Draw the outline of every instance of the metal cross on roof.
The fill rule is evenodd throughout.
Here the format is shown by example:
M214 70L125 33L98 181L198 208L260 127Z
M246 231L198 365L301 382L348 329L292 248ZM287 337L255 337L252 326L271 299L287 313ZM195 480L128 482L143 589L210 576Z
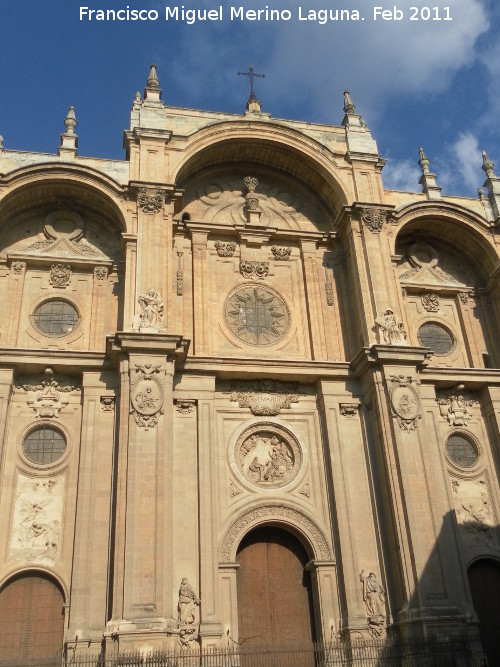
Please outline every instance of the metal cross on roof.
M255 96L254 92L253 83L254 77L262 78L266 78L264 74L261 74L255 73L252 65L249 66L249 71L247 72L238 72L238 75L242 75L249 76L250 82L250 97L252 100Z

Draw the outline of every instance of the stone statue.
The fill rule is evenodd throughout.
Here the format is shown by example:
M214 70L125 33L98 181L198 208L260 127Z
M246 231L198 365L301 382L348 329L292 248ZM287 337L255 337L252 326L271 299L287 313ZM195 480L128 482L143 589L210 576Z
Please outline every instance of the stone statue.
M363 600L365 603L367 613L370 623L385 618L385 591L382 585L378 581L375 573L371 572L365 577L363 569L360 574L360 580L362 583L362 588Z
M377 317L375 321L378 326L382 329L384 343L388 345L407 345L406 340L406 332L404 331L402 322L396 318L392 309L387 307L383 317Z
M138 300L142 310L140 317L140 329L158 329L163 317L164 305L159 293L152 288L145 294L140 294Z
M196 596L186 577L183 577L179 589L178 612L178 619L180 624L190 624L194 623L195 617L195 607L200 604L200 600Z

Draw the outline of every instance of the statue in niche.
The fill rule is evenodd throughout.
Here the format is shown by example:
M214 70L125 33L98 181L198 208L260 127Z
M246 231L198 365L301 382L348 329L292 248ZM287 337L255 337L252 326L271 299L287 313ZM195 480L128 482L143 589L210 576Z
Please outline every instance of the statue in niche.
M377 317L375 321L376 323L382 330L384 343L388 345L407 345L406 340L406 333L403 328L403 323L396 318L392 309L388 307L382 317Z
M363 600L365 604L368 620L370 634L375 637L380 637L383 633L385 626L385 591L383 587L378 581L375 573L371 572L365 577L363 569L360 574L360 580L362 584L362 590Z
M190 624L194 623L196 606L200 605L200 601L195 594L186 577L183 577L179 589L178 612L178 619L180 624Z
M145 294L140 294L138 300L142 310L140 317L140 329L158 329L163 317L164 305L159 293L152 288Z

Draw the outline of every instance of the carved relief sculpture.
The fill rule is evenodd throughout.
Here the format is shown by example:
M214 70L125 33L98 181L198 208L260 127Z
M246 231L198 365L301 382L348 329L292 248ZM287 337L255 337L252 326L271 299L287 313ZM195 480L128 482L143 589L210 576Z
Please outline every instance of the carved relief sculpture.
M237 401L241 408L249 407L253 415L266 416L272 416L280 414L282 409L291 409L291 402L297 402L299 398L298 383L287 383L271 380L256 380L254 381L235 381L231 382L231 401Z
M392 412L402 431L412 431L416 429L417 424L417 420L421 418L420 411L420 403L418 395L415 389L412 385L412 378L408 376L399 375L401 376L391 376L390 397Z
M392 309L388 307L387 309L382 317L377 317L375 321L381 330L383 337L383 342L388 345L407 345L406 338L406 333L404 330L402 322L396 318Z
M27 377L20 377L16 385L16 389L36 394L32 398L30 397L27 402L34 410L36 414L36 418L58 418L60 410L69 403L69 399L67 395L71 392L80 390L73 378L69 378L62 376L56 376L51 368L46 368L43 374L39 376Z
M106 279L108 275L108 268L104 266L98 266L94 268L94 272L95 278L99 281L107 280Z
M162 368L151 364L142 365L136 364L135 372L136 376L131 383L130 394L131 406L130 413L132 413L138 426L142 428L146 431L156 426L158 422L158 415L163 413L162 409L163 403L163 384L159 378Z
M264 278L268 276L269 270L269 263L256 261L240 260L240 270L242 275L246 278L250 278L254 277L259 278Z
M466 392L464 385L461 384L451 389L438 391L436 401L440 408L441 415L447 419L450 426L467 426L472 416L470 408L474 405L479 403L470 392Z
M272 246L271 251L276 261L289 261L291 253L291 248Z
M344 403L340 405L340 411L341 415L350 419L356 417L358 413L359 405L354 403Z
M52 264L50 268L50 284L55 287L62 288L67 287L71 279L71 269L69 265L62 265L64 264Z
M162 209L165 201L164 195L161 190L150 188L142 188L139 193L138 198L138 205L141 210L149 215L157 213Z
M194 623L195 619L196 606L200 605L200 601L195 594L186 577L183 577L179 588L178 611L178 620L181 625Z
M248 209L252 211L258 210L259 199L255 192L258 185L258 179L254 177L248 176L243 179L245 185L248 191L247 195L245 197L245 201Z
M494 529L495 523L486 482L483 478L479 480L453 480L452 485L454 496L456 518L461 530L462 539L467 543L482 545L488 547L498 548L494 535Z
M251 345L268 345L276 342L283 338L289 329L290 321L289 311L285 302L276 292L266 287L247 286L234 291L227 299L224 313L227 326L234 335L242 341Z
M362 597L365 604L369 626L369 632L375 637L380 637L383 633L385 629L385 619L386 615L385 608L385 591L382 585L378 581L375 573L371 572L365 576L363 569L360 574L360 580L362 584Z
M183 266L182 260L183 256L183 252L177 252L178 262L178 267L176 275L176 292L177 296L183 296L184 281Z
M270 424L261 424L246 429L238 439L235 445L235 461L242 476L255 485L262 488L276 488L284 486L294 479L300 469L302 461L302 452L299 444L293 436L281 426Z
M436 293L430 292L422 295L421 300L423 307L429 312L438 312L440 306L439 297Z
M194 408L196 404L196 399L176 399L175 401L177 412L183 415L189 415L194 413Z
M158 332L160 326L163 318L164 309L164 305L159 293L152 288L145 294L139 294L138 301L141 308L140 321L140 331Z
M18 261L13 261L11 267L12 265L12 270L15 275L21 275L25 269L26 267L26 262Z
M112 412L114 411L115 401L115 397L113 396L101 396L100 399L101 407L103 412Z
M232 242L226 242L216 241L215 246L217 253L219 257L232 257L236 249L236 243Z
M375 208L363 208L361 213L361 217L364 223L369 230L375 233L380 232L385 221L387 215L385 211Z
M18 479L10 545L10 556L16 560L28 564L53 565L59 555L62 514L62 505L64 494L64 478L59 477L51 478L30 478L20 474Z

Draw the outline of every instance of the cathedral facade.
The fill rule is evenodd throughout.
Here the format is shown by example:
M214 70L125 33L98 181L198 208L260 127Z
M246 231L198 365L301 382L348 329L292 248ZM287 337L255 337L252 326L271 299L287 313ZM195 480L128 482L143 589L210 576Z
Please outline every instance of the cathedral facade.
M0 615L5 653L22 665L35 658L134 649L147 650L234 645L306 645L338 638L431 637L484 633L495 627L500 587L499 511L500 324L500 179L484 153L485 184L477 199L442 196L424 151L420 149L421 192L392 192L382 186L383 159L347 91L344 95L344 119L338 126L278 120L263 112L253 92L243 116L165 107L154 65L143 94L134 99L123 161L78 156L75 111L70 107L57 156L0 148L0 415Z

